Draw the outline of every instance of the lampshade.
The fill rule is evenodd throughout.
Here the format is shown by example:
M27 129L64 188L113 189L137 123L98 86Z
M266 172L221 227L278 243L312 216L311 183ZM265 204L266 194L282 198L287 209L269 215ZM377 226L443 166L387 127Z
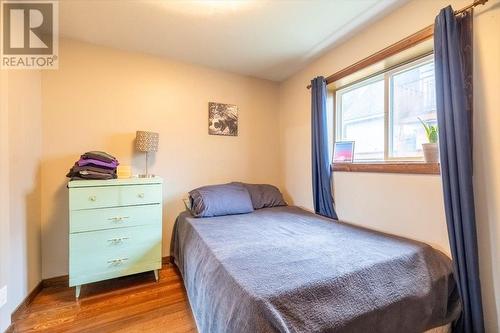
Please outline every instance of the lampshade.
M136 134L136 141L135 145L137 150L143 152L154 152L158 151L159 135L158 133L153 132L141 131L137 131Z

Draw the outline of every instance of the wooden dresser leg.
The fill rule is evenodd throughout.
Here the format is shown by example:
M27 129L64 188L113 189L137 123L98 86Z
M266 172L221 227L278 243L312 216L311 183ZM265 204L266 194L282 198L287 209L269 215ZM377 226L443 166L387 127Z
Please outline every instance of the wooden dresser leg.
M77 285L75 288L75 295L76 299L78 299L80 295L81 287L81 285Z
M159 274L158 270L154 270L154 272L155 278L158 283L159 280Z

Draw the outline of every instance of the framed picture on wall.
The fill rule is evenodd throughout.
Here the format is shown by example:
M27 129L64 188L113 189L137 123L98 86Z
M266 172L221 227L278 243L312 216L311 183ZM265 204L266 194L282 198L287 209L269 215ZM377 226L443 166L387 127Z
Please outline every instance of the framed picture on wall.
M351 163L353 162L354 154L354 148L355 142L353 141L338 141L340 142L335 142L334 147L334 153L333 162L336 163Z
M209 102L209 135L238 136L238 106L229 104L217 103L213 102Z

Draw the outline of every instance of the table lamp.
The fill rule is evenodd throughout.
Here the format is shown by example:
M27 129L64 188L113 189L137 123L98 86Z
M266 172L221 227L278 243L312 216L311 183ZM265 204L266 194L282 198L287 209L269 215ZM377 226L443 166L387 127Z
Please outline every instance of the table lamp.
M155 176L148 173L148 153L153 152L158 152L159 135L158 133L145 131L136 131L136 137L135 144L136 150L141 152L145 152L146 160L146 165L145 174L140 174L139 177L142 178L150 178Z

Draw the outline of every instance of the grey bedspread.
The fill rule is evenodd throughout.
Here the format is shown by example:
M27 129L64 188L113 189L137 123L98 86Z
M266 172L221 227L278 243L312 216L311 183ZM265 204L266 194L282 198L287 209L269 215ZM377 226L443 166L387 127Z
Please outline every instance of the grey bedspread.
M194 219L187 211L181 214L175 223L171 253L182 275L196 322L200 333L217 332L251 333L264 332L419 332L453 321L461 310L449 259L442 253L425 244L329 220L295 207L265 208L248 214Z

